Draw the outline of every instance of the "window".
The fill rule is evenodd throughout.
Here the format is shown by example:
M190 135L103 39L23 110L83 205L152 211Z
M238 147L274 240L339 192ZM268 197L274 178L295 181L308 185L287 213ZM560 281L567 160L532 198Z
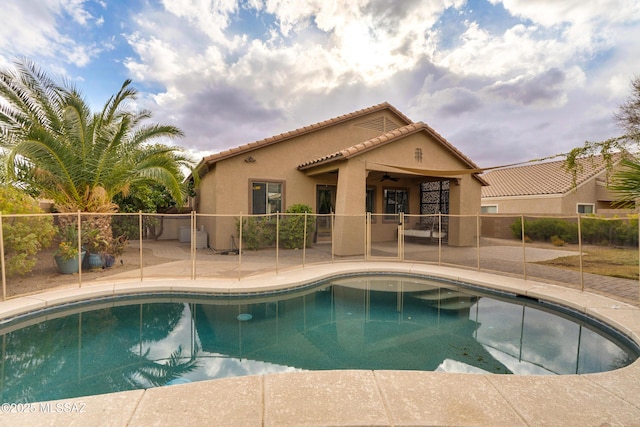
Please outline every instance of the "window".
M577 207L577 213L582 214L593 214L595 209L594 208L594 204L578 204Z
M385 213L385 220L397 220L397 215L401 212L408 213L408 193L406 189L384 189Z
M481 214L489 214L498 213L498 206L496 205L482 205L481 208Z
M283 184L274 182L252 182L252 214L270 214L282 211L282 190Z

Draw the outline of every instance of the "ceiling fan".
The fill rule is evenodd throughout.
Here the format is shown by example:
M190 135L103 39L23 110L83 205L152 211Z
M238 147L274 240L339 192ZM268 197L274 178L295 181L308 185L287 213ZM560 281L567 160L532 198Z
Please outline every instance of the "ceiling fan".
M396 182L398 181L398 178L391 177L388 173L385 173L380 180L382 182L388 180Z

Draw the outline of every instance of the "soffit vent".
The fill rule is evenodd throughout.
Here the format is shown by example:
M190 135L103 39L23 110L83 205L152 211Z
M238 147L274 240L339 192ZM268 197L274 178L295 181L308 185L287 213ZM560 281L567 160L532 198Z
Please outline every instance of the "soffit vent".
M379 132L384 133L391 131L400 127L400 126L391 120L383 116L380 116L367 121L356 124L355 126L368 129L375 130Z

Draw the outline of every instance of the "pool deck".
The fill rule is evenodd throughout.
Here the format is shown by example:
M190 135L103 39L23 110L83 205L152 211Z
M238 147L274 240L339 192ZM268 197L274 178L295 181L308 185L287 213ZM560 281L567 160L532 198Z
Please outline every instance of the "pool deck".
M145 426L154 425L299 426L412 426L420 425L459 426L591 426L640 426L640 360L631 365L611 372L584 375L530 376L470 374L412 371L322 371L275 374L224 379L69 399L45 404L35 403L27 407L28 413L6 413L5 405L0 412L0 425L57 425ZM105 281L78 288L56 290L0 303L0 319L26 312L81 299L145 291L230 292L250 292L280 289L338 274L374 271L424 274L452 279L559 303L607 322L640 343L640 308L603 296L545 283L456 268L404 262L343 262L320 264L251 276L242 279L216 278L185 280Z

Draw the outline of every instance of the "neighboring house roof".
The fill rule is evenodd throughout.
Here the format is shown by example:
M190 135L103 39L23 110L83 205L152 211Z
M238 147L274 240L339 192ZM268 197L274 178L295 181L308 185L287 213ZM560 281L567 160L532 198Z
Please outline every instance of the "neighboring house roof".
M417 122L393 130L358 144L343 149L334 153L307 162L298 166L298 170L303 170L323 164L343 159L348 159L352 157L407 136L419 132L425 132L432 136L454 154L468 166L473 169L478 169L478 166L429 126L422 122Z
M482 198L498 197L561 194L565 194L606 170L607 165L602 156L595 156L591 158L582 158L577 161L579 165L575 181L571 172L564 170L564 160L493 170L481 176L490 184L482 188Z
M294 130L233 148L205 157L202 162L207 165L210 165L227 158L242 154L273 144L340 123L349 120L375 112L389 109L391 111L407 123L412 123L414 122L390 104L386 102L380 104L343 115ZM375 128L378 124L371 122L360 124L364 127ZM395 127L399 126L395 123Z

